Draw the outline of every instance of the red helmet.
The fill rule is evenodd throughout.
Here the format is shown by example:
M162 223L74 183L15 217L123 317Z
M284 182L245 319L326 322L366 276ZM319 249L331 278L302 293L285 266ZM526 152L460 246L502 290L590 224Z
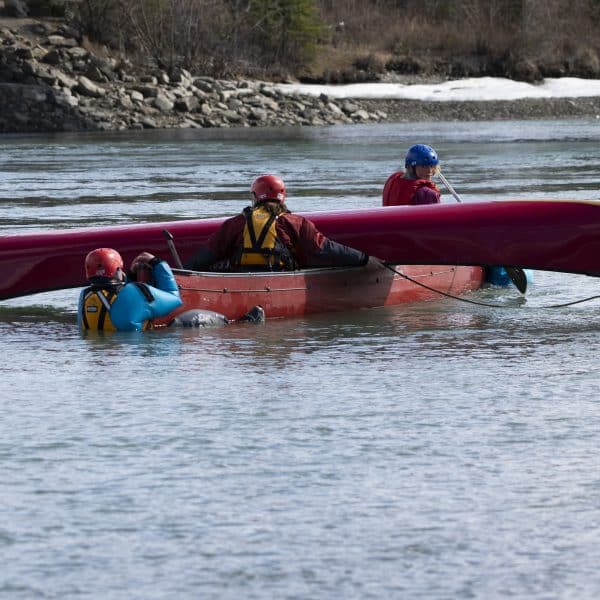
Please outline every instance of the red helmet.
M252 184L251 191L254 195L257 201L273 201L281 203L285 203L286 195L285 185L282 179L273 175L264 175L257 178Z
M116 250L108 248L99 248L88 253L85 260L85 272L88 279L95 277L103 277L111 279L121 279L121 275L124 266L123 261L120 255Z

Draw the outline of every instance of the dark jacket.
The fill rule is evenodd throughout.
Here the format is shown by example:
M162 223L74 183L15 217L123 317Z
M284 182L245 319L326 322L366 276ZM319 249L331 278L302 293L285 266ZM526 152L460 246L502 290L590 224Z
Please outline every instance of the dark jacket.
M300 268L332 266L358 266L365 265L369 258L367 254L331 240L318 231L311 221L301 216L290 213L283 213L277 218L276 231L279 240L292 251L295 261ZM238 269L237 258L243 243L243 232L246 222L244 214L239 214L225 221L221 226L209 239L206 245L201 248L194 257L184 264L185 268L193 270L204 270L217 263L228 261L232 270Z

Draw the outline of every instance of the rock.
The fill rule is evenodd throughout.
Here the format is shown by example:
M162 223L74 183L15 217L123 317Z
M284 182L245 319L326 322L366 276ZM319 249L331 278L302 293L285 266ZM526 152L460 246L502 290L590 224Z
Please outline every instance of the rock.
M66 38L60 35L49 35L47 41L47 43L52 46L67 47L76 47L78 44L76 39L70 38Z
M249 114L249 118L253 120L254 121L263 121L267 120L268 114L266 110L260 108L254 107L250 110Z
M187 97L185 98L180 98L175 101L174 107L177 111L182 112L192 112L196 111L199 105L199 100L194 97Z
M134 102L133 102L131 97L129 95L125 94L119 98L120 105L127 110L134 110L135 106Z
M213 84L214 80L207 78L197 78L193 80L193 85L197 88L203 92L208 93L212 93L214 88Z
M190 73L186 69L180 68L175 68L171 74L171 82L180 86L184 88L190 88L193 84L193 79Z
M222 112L222 116L228 121L232 123L240 123L243 119L242 115L239 113L235 111L229 110L225 110Z
M344 101L341 107L344 113L348 114L349 115L358 111L360 107L355 103L347 100L345 101Z
M66 74L62 72L58 71L56 74L56 81L62 88L67 88L69 91L77 87L78 81L74 78L70 77Z
M143 75L139 77L139 81L142 83L147 84L151 86L155 86L158 85L158 79L154 76Z
M186 118L180 125L181 128L202 128L202 124L190 118Z
M136 102L140 102L140 103L144 101L144 96L141 92L134 90L133 89L130 93L130 97L132 101Z
M160 84L164 85L169 84L171 80L170 79L169 75L163 71L160 71L153 79L155 83L156 84Z
M66 38L72 38L80 41L82 37L81 32L77 29L66 24L61 24L58 30L58 33Z
M68 48L67 53L75 60L81 60L86 58L89 56L89 52L84 48L80 46L75 46L77 47Z
M344 114L343 110L335 104L332 102L327 102L326 107L329 112L334 116L340 116Z
M158 88L154 86L148 85L134 85L133 90L138 92L142 94L144 98L155 98L158 94Z
M143 117L140 122L143 126L145 128L149 128L153 129L158 127L157 122L152 119L147 117Z
M354 120L363 121L368 121L370 116L368 112L362 109L361 109L354 112L350 115Z
M159 92L154 100L153 104L156 108L163 112L172 111L174 107L174 102L170 100L167 96Z
M102 72L98 67L91 65L85 70L85 77L95 82L102 83L107 83L109 80Z
M23 64L23 72L27 73L44 82L50 85L55 85L61 72L57 69L48 65L39 63L36 61L28 61Z
M54 65L58 65L62 63L63 59L62 51L58 49L54 48L46 53L44 57L37 60L41 60L48 64Z
M90 81L87 77L83 76L78 78L78 83L76 87L76 91L81 94L87 96L98 98L103 96L106 94L106 90Z

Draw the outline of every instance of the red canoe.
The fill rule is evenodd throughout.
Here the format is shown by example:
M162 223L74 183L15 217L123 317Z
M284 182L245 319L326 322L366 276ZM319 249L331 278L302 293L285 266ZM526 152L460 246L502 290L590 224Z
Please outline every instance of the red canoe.
M455 295L480 287L485 279L482 267L424 266L398 266L392 267L411 280L381 265L369 265L365 267L310 269L293 272L265 273L203 273L174 270L184 304L181 308L164 319L155 321L156 326L168 323L175 315L190 309L200 309L213 311L224 315L231 320L239 319L255 306L260 305L264 310L267 318L294 317L310 314L370 308L441 298L439 292Z
M329 237L392 263L407 265L503 265L535 269L599 275L600 271L600 205L594 202L562 201L514 201L505 201L407 207L387 207L306 214ZM140 250L147 250L172 262L162 231L167 228L174 236L180 256L184 263L224 219L199 220L48 232L0 237L0 299L59 289L84 286L83 264L85 256L91 249L106 246L118 249L127 264Z

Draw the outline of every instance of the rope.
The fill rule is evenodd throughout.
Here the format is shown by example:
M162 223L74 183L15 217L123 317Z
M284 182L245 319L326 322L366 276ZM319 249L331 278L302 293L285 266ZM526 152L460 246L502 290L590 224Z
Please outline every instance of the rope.
M502 304L486 303L457 296L431 287L410 277L394 268L385 262L381 262L382 265L394 273L400 276L414 284L428 290L443 296L462 302L475 305L493 308L500 308L504 309L513 307ZM597 295L581 299L566 303L542 306L536 308L548 309L557 308L562 308L582 303L600 298L600 295Z

